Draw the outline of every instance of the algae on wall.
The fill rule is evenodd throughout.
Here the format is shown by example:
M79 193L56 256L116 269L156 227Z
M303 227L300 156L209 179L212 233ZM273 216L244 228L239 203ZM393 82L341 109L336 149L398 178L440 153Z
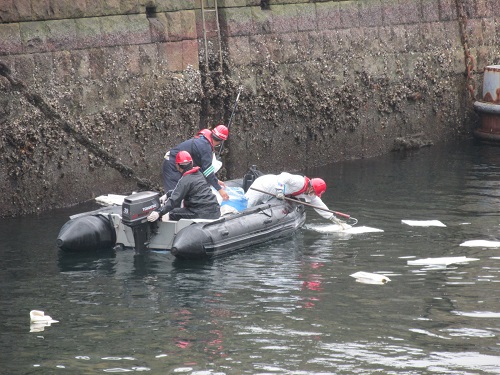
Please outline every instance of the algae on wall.
M421 146L470 134L470 121L475 119L466 85L463 36L467 36L468 52L475 57L471 77L479 83L482 66L498 63L499 11L492 1L481 2L412 0L328 1L290 0L286 1L218 0L223 64L222 74L208 74L217 58L216 50L205 51L200 3L194 0L132 1L63 3L47 12L32 6L30 0L18 0L0 14L0 60L10 68L13 76L39 95L83 135L127 166L140 178L160 183L160 167L165 150L195 133L200 128L228 121L239 85L244 87L223 154L225 168L221 177L240 177L252 163L267 172L299 170L340 160L374 156L403 147ZM109 192L124 193L137 189L137 185L68 134L21 95L4 77L0 77L1 175L0 213L7 216L74 204ZM210 36L207 47L217 46ZM206 51L209 57L209 67L205 66Z
M317 166L344 159L369 157L406 147L416 147L470 135L476 116L472 110L472 98L466 88L464 52L461 30L463 22L457 15L457 4L462 4L473 17L467 20L469 26L495 33L494 28L484 30L484 16L493 24L499 24L492 2L479 14L479 6L465 2L389 1L270 2L268 10L260 7L223 9L229 71L233 79L243 81L250 92L244 99L241 108L252 108L239 114L243 131L232 138L230 151L270 171L289 169L293 166L302 170L308 166ZM469 45L473 41L488 46L474 66L472 78L479 82L482 66L498 60L498 44L494 38L475 40L469 37ZM241 173L247 166L231 169Z

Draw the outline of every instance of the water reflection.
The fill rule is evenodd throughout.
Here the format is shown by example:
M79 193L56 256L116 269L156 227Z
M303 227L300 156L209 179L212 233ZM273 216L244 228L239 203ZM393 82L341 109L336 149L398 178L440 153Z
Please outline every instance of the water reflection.
M58 263L60 271L64 273L69 272L77 272L100 271L107 273L111 275L115 272L116 260L116 252L112 249L98 249L94 252L78 253L58 251Z

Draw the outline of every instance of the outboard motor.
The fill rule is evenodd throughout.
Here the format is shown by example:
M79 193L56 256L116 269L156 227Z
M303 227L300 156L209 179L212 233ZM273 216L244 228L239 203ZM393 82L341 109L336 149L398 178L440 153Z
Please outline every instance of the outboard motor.
M247 192L250 186L256 178L257 178L263 175L265 173L263 173L258 170L257 169L256 165L252 165L249 170L244 176L243 181L243 188L244 192Z
M159 193L148 191L135 193L125 198L122 205L122 221L124 225L132 228L136 250L141 251L147 249L148 243L151 233L151 224L147 220L147 216L153 211L160 207Z

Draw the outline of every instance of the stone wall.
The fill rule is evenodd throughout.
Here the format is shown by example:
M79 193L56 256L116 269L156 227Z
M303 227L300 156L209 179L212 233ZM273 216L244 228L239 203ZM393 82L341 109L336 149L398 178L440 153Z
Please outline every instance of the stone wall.
M472 110L472 99L480 89L482 68L487 65L500 63L500 8L497 0L369 0L347 1L291 0L218 0L224 73L206 73L218 64L217 41L213 20L206 14L209 67L205 63L205 45L200 0L0 0L0 61L8 67L10 80L0 75L0 176L0 216L6 216L66 206L109 192L124 193L138 188L135 180L109 162L111 158L133 170L133 177L150 180L149 187L160 183L160 167L164 151L204 127L228 121L239 85L244 87L224 153L225 177L240 177L251 163L268 172L304 170L309 166L319 166L346 159L370 157L401 148L416 147L469 135L476 118ZM98 156L82 139L103 151ZM82 138L68 134L68 127Z
M238 125L245 129L232 138L231 149L247 161L259 155L257 164L271 170L279 170L297 166L301 168L351 158L369 157L410 145L428 144L468 134L476 116L471 111L471 96L466 86L474 86L473 93L480 89L482 68L487 65L499 62L500 8L496 1L458 1L452 0L382 1L289 1L271 2L268 10L255 7L224 9L224 16L231 77L243 82L251 97L242 105L252 109L241 114ZM465 31L466 50L472 58L466 59L472 70L467 80L465 52L461 28ZM249 139L261 144L258 149L248 148Z

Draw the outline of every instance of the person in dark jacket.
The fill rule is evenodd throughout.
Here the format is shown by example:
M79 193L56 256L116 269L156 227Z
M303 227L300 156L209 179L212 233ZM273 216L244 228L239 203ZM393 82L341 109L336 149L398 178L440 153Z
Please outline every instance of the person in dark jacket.
M168 214L168 220L178 220L182 218L189 219L199 218L206 219L216 219L220 217L220 206L215 195L200 170L200 167L193 167L193 160L188 151L179 151L176 155L176 167L181 176L170 197L159 209L150 213L148 217L148 221L153 222L164 215ZM184 202L184 207L180 207L183 200Z
M167 152L164 159L162 167L163 186L165 194L167 194L174 189L182 174L177 170L176 163L176 155L181 151L187 151L192 157L194 166L198 166L203 175L211 186L215 188L224 200L228 200L229 196L224 189L224 183L217 179L214 168L212 164L214 148L221 144L223 141L227 140L229 132L227 127L221 124L216 126L213 130L206 129L200 130L196 136L179 144ZM167 197L165 196L162 199L162 201Z

